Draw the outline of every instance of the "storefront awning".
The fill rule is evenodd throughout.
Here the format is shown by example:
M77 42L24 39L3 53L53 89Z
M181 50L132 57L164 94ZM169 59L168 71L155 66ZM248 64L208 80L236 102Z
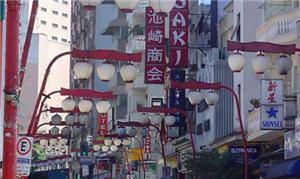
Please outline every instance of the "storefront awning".
M300 160L289 160L291 161L286 161L273 164L272 164L266 177L267 178L269 179L274 178L293 177L300 177L300 169L299 171L300 165Z

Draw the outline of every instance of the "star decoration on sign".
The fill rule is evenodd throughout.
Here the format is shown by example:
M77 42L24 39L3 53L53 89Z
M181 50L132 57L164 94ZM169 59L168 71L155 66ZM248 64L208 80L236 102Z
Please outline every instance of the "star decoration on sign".
M271 109L266 111L267 114L268 112L269 117L267 118L273 118L271 117L277 118L277 114L278 110L275 110L272 105Z

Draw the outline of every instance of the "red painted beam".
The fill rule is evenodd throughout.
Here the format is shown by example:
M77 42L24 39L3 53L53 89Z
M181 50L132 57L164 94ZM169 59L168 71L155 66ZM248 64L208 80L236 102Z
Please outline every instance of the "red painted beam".
M124 53L114 50L107 50L101 49L90 51L83 50L77 49L73 49L71 53L71 56L77 58L86 58L100 60L108 59L110 61L117 61L136 62L141 62L142 57L142 53L134 53L130 54L128 53Z
M209 83L196 81L180 82L173 80L171 80L171 88L182 89L195 89L193 90L200 89L208 89L219 90L221 87L221 83Z
M100 91L85 89L69 89L61 88L61 90L60 94L63 96L83 97L88 97L93 98L104 99L109 100L113 98L113 92L111 91L102 92Z
M245 52L257 52L262 51L268 53L277 53L294 54L296 50L296 45L294 44L284 45L276 44L268 42L246 42L244 43L233 41L228 40L227 43L227 50L233 51L235 50L239 50Z
M72 111L65 111L61 108L54 107L50 107L50 108L49 112L52 113L81 113L78 107L74 107L76 108Z

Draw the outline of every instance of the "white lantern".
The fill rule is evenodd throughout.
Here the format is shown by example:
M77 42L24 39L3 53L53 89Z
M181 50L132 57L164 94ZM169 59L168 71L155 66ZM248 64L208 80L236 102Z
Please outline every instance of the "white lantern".
M130 145L131 141L128 139L123 139L122 142L122 144L126 146Z
M140 0L115 0L116 4L117 4L121 11L126 12L132 12L132 11L137 5L139 1Z
M146 137L148 134L148 129L146 128L142 128L141 131L141 135L142 137Z
M165 116L165 124L169 126L174 125L176 121L176 117L172 115L169 115Z
M161 123L162 119L161 115L157 114L153 114L155 115L151 115L150 118L150 123L153 125L157 125Z
M86 62L76 62L78 63L74 64L74 67L73 67L75 75L77 78L78 79L88 79L90 76L93 69L92 65Z
M268 58L267 59L263 53L258 53L260 54L257 54L255 58L251 60L252 66L253 68L257 75L258 74L263 74L264 72L268 67L270 63L270 60Z
M92 7L98 5L96 4L100 4L105 0L79 0L81 4L85 7L89 8L91 5Z
M67 98L63 100L61 104L62 107L64 111L70 111L74 110L74 109L76 105L75 100L70 98Z
M48 144L48 140L46 139L41 139L40 141L40 145L43 146L47 146Z
M141 123L144 124L150 123L149 122L149 116L147 114L143 113L140 115Z
M81 132L81 128L73 128L73 134L74 136L78 136Z
M59 128L55 126L50 129L50 134L54 136L58 135L59 133Z
M217 93L213 92L209 92L205 98L206 102L209 106L213 106L217 103L219 99L219 95Z
M74 125L75 121L75 116L71 114L69 114L65 117L65 121L67 125Z
M131 137L133 137L137 134L137 130L133 127L131 127L128 131L128 135Z
M245 58L242 54L237 51L234 52L234 53L229 56L228 61L229 66L233 72L240 72L243 68L245 64Z
M100 65L97 68L97 72L98 76L101 81L110 81L113 77L115 73L115 66L112 64L108 63L104 63Z
M114 145L112 145L111 147L110 145L110 150L114 152L117 151L118 147Z
M102 145L102 150L103 152L107 152L109 149L109 147L104 145L103 147Z
M80 112L85 113L90 112L92 108L93 104L92 101L88 100L80 100L78 104L78 109L79 107Z
M176 0L149 0L149 5L153 8L155 12L160 12L168 14L173 8L175 6L176 2Z
M114 139L113 143L114 143L115 146L120 146L122 143L123 142L119 139Z
M123 80L127 83L132 83L134 80L137 74L137 70L134 66L133 64L126 64L128 65L123 65L120 70L120 74Z
M105 101L98 101L96 105L96 106L98 113L108 113L108 111L110 108L111 107L109 102Z
M49 141L50 145L52 145L52 146L57 144L58 140L55 138L51 138Z
M94 145L93 148L94 151L100 151L101 147L100 145Z
M104 143L106 146L110 146L112 144L112 140L110 139L106 139L105 138Z
M287 75L290 70L292 66L292 62L290 58L286 55L282 55L276 60L275 65L275 66L278 71L280 75Z
M59 140L59 144L62 144L60 145L65 146L67 144L68 140L64 138L62 138Z
M62 119L62 117L58 114L54 114L51 118L51 122L53 125L57 125L61 123Z
M83 114L79 115L79 123L82 124L86 124L89 119L89 116L86 114Z
M197 91L191 91L187 94L189 95L187 96L189 100L192 105L198 105L201 101L203 98L203 96L201 92Z
M69 136L71 132L70 128L68 127L64 127L63 129L62 127L61 134L64 136Z
M125 135L126 133L126 129L122 127L121 127L117 129L117 133L121 136Z

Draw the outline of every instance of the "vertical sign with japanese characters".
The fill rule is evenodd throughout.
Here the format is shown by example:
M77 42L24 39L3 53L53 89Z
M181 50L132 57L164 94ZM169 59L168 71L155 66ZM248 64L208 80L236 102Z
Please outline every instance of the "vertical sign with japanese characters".
M144 153L148 154L151 153L151 139L150 135L147 135L144 139Z
M170 65L171 68L187 68L188 66L188 24L189 26L188 17L188 0L177 0L175 5L173 9L170 11L170 16L169 14L170 20L170 31L169 35L170 41L170 53L169 57Z
M165 28L165 18L161 15L157 14L151 7L147 7L146 10L146 29L145 34L146 38L145 59L145 83L148 84L163 84L164 82L164 76L166 60L165 59L165 50L164 46Z
M185 102L185 90L183 89L173 89L172 87L169 91L169 108L177 107L176 108L186 111L185 110L186 105ZM170 80L174 80L182 82L185 82L185 70L171 70L170 73ZM179 130L179 134L181 130L182 131L185 131L185 117L181 114L177 113L179 114L175 114L176 120L174 126L168 128L180 127ZM177 129L168 129L174 131ZM173 137L175 137L174 135Z
M262 87L261 92L261 118L260 125L261 129L267 129L271 130L278 129L282 129L283 127L283 81L281 80L262 80L261 87Z
M100 136L105 136L103 135L108 134L108 115L105 113L106 114L102 113L98 113L98 134L100 134Z

